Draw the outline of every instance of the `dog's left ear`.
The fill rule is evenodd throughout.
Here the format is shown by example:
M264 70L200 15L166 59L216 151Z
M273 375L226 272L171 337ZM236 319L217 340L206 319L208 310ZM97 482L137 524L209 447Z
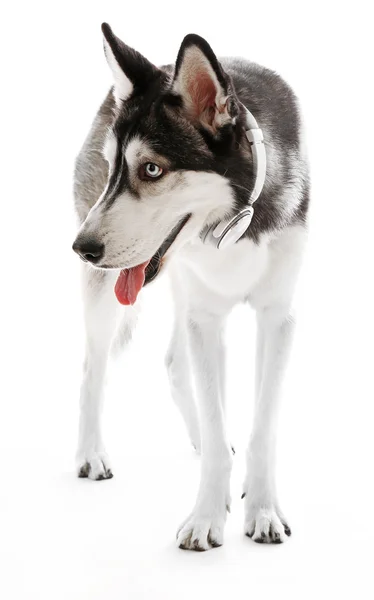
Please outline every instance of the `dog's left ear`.
M181 96L183 101L183 106L188 117L195 125L201 125L215 135L221 126L234 122L238 112L238 105L228 77L224 72L212 49L204 39L194 34L189 34L184 38L177 58L173 86L173 92Z
M107 23L102 23L102 30L104 37L104 50L107 61L112 71L114 78L114 95L117 106L120 108L122 103L129 99L132 94L145 92L153 79L159 76L160 70L151 63L137 51L128 46L117 37Z

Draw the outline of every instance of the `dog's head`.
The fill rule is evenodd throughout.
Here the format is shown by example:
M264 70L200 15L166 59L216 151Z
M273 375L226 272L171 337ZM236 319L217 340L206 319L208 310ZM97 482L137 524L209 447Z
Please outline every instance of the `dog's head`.
M107 186L82 225L73 248L84 258L100 268L128 269L135 278L145 277L146 282L157 274L163 255L169 254L188 241L198 238L205 227L232 214L236 207L245 201L248 192L243 187L243 172L251 177L250 154L244 127L245 119L244 110L238 101L230 77L224 71L207 42L196 35L189 35L183 40L174 70L169 68L159 69L116 37L108 25L103 24L105 54L114 77L115 114L106 138L103 153L108 163L109 171Z

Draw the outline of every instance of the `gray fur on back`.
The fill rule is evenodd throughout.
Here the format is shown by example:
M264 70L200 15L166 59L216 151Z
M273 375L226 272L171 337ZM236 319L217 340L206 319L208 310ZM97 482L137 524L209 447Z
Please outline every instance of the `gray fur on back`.
M114 105L114 101L112 91L110 91L101 106L94 120L89 133L80 151L75 163L74 184L74 196L76 208L80 222L84 221L89 211L96 202L102 193L107 182L108 172L108 168L107 163L103 156L102 151L105 138L108 128L113 121L114 115L113 111Z

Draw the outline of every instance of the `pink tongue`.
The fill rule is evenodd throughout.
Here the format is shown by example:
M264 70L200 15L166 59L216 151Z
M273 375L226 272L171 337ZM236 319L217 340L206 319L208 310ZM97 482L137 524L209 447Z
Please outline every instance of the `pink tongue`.
M150 261L147 261L137 266L129 269L121 270L115 286L115 293L119 302L124 305L133 305L135 302L139 293L144 283L145 277L145 270Z

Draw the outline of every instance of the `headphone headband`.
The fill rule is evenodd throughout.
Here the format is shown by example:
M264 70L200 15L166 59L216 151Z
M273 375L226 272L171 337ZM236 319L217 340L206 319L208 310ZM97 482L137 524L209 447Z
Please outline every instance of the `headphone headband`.
M260 195L264 186L266 175L266 151L262 131L258 126L256 119L248 109L244 106L246 113L246 136L250 144L253 159L254 185L253 189L248 200L248 206L235 215L232 219L218 223L209 227L206 232L203 239L204 243L210 243L218 249L223 249L236 243L244 234L247 230L251 222L254 212L253 205Z

